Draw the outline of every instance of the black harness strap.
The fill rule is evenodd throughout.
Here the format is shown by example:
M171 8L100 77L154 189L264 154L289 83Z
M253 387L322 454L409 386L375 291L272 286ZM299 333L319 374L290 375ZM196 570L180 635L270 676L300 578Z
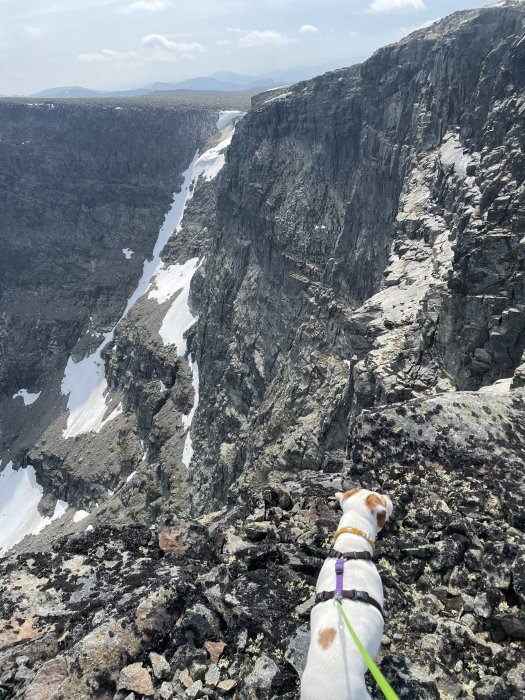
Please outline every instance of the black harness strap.
M343 590L340 596L344 599L352 600L369 604L376 608L384 619L383 611L381 605L365 591L355 590ZM315 604L322 603L337 597L336 591L325 591L317 593L315 600Z
M350 552L346 552L344 553L334 549L332 549L327 553L327 558L341 558L347 560L357 560L372 561L372 555L368 552L364 551Z

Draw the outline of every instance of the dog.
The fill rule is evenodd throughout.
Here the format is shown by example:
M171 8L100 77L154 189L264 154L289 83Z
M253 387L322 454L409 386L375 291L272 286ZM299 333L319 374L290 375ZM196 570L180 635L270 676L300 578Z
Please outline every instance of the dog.
M301 700L372 700L363 680L367 668L344 624L334 596L338 588L343 589L341 603L357 635L373 659L378 653L382 636L384 623L382 612L384 601L381 579L374 564L371 560L377 534L391 515L393 507L390 498L372 491L356 487L344 493L335 493L343 511L331 550L321 569L316 586L316 602L311 613L311 636L306 665L301 681ZM336 556L340 553L356 558L341 559ZM337 564L339 575L335 572Z

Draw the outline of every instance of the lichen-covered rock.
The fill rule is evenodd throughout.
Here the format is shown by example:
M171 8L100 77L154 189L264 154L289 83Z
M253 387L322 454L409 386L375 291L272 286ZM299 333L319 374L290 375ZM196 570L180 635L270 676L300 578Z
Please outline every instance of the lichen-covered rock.
M122 669L119 675L117 687L119 689L126 689L146 696L150 696L154 695L154 690L150 675L141 663L133 663Z
M159 679L168 678L170 674L171 669L169 664L164 656L156 653L157 652L150 652L149 657L154 676Z
M273 660L265 655L257 659L253 669L246 678L240 690L240 698L243 700L268 700L272 695L272 687L276 677L279 673L279 669Z
M26 700L51 700L56 693L67 676L69 671L67 659L63 657L59 656L45 662L38 671L25 693Z

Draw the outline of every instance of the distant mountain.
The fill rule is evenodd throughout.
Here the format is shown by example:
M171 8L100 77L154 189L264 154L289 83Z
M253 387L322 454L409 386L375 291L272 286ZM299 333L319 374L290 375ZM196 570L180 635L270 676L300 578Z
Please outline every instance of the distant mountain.
M81 98L104 97L115 97L138 96L150 93L149 89L145 88L123 91L101 91L93 90L79 86L72 87L63 87L51 88L32 95L32 97L47 98Z
M261 82L249 76L242 76L245 80L235 80L219 79L214 76L206 76L202 77L198 77L174 83L155 83L146 87L153 91L158 91L189 90L231 92L240 91L257 87L269 87L273 86L273 80L267 79Z
M51 98L77 98L125 96L142 95L161 92L186 91L202 91L233 92L258 89L262 90L277 87L308 78L324 71L312 69L293 69L289 71L276 71L272 74L258 75L248 75L232 72L223 71L207 76L201 76L177 82L156 82L134 90L122 91L101 91L93 90L79 86L70 86L51 88L32 95L32 97Z
M49 97L54 98L63 98L94 97L103 95L104 93L99 91L93 90L79 86L67 86L63 87L59 87L47 89L31 96L45 98Z
M78 86L70 86L47 89L32 96L46 98L64 98L137 96L159 92L190 91L236 92L246 90L261 90L283 86L309 79L315 76L333 69L335 66L326 64L322 66L303 67L273 70L259 75L250 75L227 71L220 71L207 76L200 76L177 82L156 82L137 89L125 91L97 91Z

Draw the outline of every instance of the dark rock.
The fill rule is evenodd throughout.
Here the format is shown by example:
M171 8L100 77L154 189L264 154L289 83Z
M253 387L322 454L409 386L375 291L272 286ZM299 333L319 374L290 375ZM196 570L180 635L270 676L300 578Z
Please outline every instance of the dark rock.
M474 697L478 700L507 700L510 698L510 694L503 680L494 676L486 676L474 689Z

